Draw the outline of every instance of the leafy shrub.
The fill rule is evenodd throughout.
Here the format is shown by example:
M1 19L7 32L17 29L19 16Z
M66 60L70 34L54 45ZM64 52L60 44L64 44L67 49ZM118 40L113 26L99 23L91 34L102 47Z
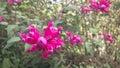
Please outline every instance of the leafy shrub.
M82 1L76 0L69 0L63 1L65 0L60 0L56 2L52 0L48 1L44 0L10 0L6 1L4 0L0 2L0 68L115 68L113 67L119 68L120 58L120 52L119 54L120 46L119 47L120 39L120 22L119 24L120 11L119 6L118 6L120 2L117 0L113 1L103 0L97 1L89 0L91 1L84 0L86 1L80 0ZM37 48L32 48L30 51L30 47L34 45L30 43L35 41L34 35L35 37L37 33L28 27L28 26L32 24L35 28L42 39L38 37L37 40L40 39L42 43L46 40L48 41L46 42L53 45L50 46L52 47L43 45L42 49L40 50ZM54 28L52 24L52 26L47 25L49 21L53 21L54 23ZM62 41L56 41L56 38L60 38L63 40L64 44L59 43ZM18 35L22 32L24 32L28 35L25 35L21 37ZM61 26L63 29L59 31L59 27L57 26ZM46 59L46 54L48 54L48 52L51 52ZM47 49L47 53L45 53L44 52L44 49ZM62 48L60 50L56 49L58 47ZM25 52L29 50L30 52L29 54ZM40 55L44 53L44 58ZM47 35L44 36L45 31ZM37 43L33 43L38 45L38 41ZM59 47L58 44L62 44ZM28 42L30 42L29 44L28 46ZM55 28L58 27L58 29ZM27 30L30 29L30 31ZM55 34L58 33L58 35ZM42 44L39 45L42 46ZM43 40L44 37L44 41Z

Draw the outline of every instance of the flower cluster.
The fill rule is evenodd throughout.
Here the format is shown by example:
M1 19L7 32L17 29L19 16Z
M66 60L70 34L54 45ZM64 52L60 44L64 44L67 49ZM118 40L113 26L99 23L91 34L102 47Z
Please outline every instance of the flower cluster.
M21 36L23 41L26 43L31 45L31 49L30 47L27 51L28 53L37 51L41 51L42 53L43 58L47 58L49 54L50 56L52 54L54 50L59 50L63 44L64 43L62 39L62 38L57 37L60 35L62 28L63 27L58 27L56 30L54 27L54 22L50 21L52 22L49 22L47 27L44 32L44 33L43 37L36 28L32 25L29 26L29 33L28 34L22 33L20 33L20 37Z
M24 42L30 45L31 47L25 51L28 53L39 51L43 52L42 53L42 57L45 58L47 58L49 54L50 55L53 54L54 50L60 50L61 47L64 43L63 39L58 36L61 34L62 27L59 26L56 30L54 27L54 23L55 22L51 21L47 24L49 25L44 29L44 34L42 31L40 34L40 31L32 25L31 25L28 27L29 31L29 33L28 34L22 33L24 32L20 33L20 35L22 38L23 42ZM67 29L66 33L68 37L67 41L71 43L70 44L74 45L83 43L82 37L81 39L77 34L72 34L69 29L68 31ZM108 34L104 32L102 32L103 38L108 41L111 42L111 43L115 41L115 38L114 40L111 34Z
M11 5L20 3L22 0L7 0L8 4L10 4Z
M108 2L108 0L100 0L99 2L91 0L90 1L90 6L88 7L81 7L83 8L87 8L85 9L80 9L85 12L87 11L87 13L89 9L89 11L92 10L99 12L105 12L106 13L110 11L109 8L112 2Z
M0 21L1 23L4 19L1 15L0 17Z
M67 29L66 33L68 37L68 41L73 45L80 44L83 42L82 38L80 38L77 34L73 34L68 30Z
M112 36L111 34L108 34L104 32L103 33L102 32L104 39L112 43L113 42L115 41Z

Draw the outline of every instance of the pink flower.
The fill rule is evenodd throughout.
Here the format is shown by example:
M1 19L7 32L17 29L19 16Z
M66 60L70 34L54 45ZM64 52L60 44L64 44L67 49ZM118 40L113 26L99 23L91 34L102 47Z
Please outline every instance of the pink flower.
M20 3L22 1L20 0L13 0L17 3Z
M24 33L20 33L20 37L21 36L23 41L28 44L33 44L37 43L40 36L40 35L37 29L32 25L30 25L29 28L29 33L27 35Z
M0 17L0 21L1 23L4 19L1 15Z
M29 48L26 52L28 53L33 52L38 50L38 46L36 45L32 45L31 48Z
M14 3L14 1L12 0L7 0L8 4L10 4L10 5Z
M62 30L62 27L58 27L58 29L56 30L53 25L54 25L54 22L52 21L50 21L47 28L46 27L44 37L48 39L53 39L59 35L61 30Z
M82 37L81 39L78 35L74 34L71 34L71 32L69 30L66 32L68 36L68 40L72 45L81 44L83 42Z
M107 0L101 0L98 2L91 0L90 1L90 8L98 12L109 12L109 8L112 2L108 2Z
M31 45L31 49L30 47L27 51L27 53L38 51L42 51L42 54L43 58L47 58L49 54L50 55L53 54L54 49L55 50L59 50L63 44L63 40L57 36L60 35L60 31L62 30L62 27L58 27L56 30L54 27L54 22L50 21L52 22L49 22L47 28L45 29L44 34L45 35L41 36L38 30L36 29L38 28L36 28L32 25L29 26L29 33L28 34L22 33L20 33L20 37L21 36L23 41L26 43Z
M101 33L103 34L104 39L112 43L112 42L116 41L112 38L112 35L110 34L106 34L105 32Z
M91 0L90 1L90 8L95 9L93 10L97 10L99 7L99 2L98 2Z
M7 0L8 4L12 5L16 3L17 3L17 4L21 2L23 0Z
M99 4L99 8L101 12L109 12L109 8L112 2L108 2L107 0L100 0Z
M88 7L82 7L81 10L86 13L90 11L90 8Z
M55 50L60 50L61 46L64 44L62 38L56 38L52 40L51 39L50 44L52 44Z
M43 51L42 56L43 58L47 58L48 56L47 52L45 51Z

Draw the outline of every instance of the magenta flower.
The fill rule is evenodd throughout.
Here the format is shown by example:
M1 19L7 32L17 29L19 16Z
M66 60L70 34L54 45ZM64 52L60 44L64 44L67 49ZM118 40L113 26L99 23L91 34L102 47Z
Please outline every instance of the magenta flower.
M110 11L109 8L112 2L108 2L107 0L100 0L99 4L99 8L101 12L109 12Z
M112 35L110 34L106 34L105 32L101 33L103 34L104 39L112 43L112 42L116 41L112 38Z
M108 2L107 0L100 0L99 2L91 0L90 1L90 8L98 12L106 12L106 13L110 11L109 8L112 2Z
M4 19L1 15L0 17L0 21L1 23Z
M62 44L63 45L64 44L62 38L56 38L52 40L51 39L50 44L52 44L55 50L60 50Z
M54 27L54 22L50 21L52 22L49 22L47 27L44 32L44 34L42 37L41 35L37 29L32 25L29 26L29 33L28 34L22 33L20 33L20 35L22 38L23 42L24 42L31 45L31 49L30 47L27 51L27 53L38 51L42 51L42 56L43 58L47 58L49 54L50 55L53 54L54 49L55 50L59 50L63 44L63 42L62 38L57 37L60 35L60 31L62 30L62 27L58 27L56 30Z
M12 5L16 3L17 3L17 4L21 2L23 0L7 0L8 4Z
M20 3L22 1L20 0L13 0L17 3Z
M27 49L26 51L27 53L34 52L38 50L38 46L35 44L36 45L32 45L31 48Z
M61 30L62 30L62 27L58 27L58 29L56 30L53 25L54 25L54 22L52 21L50 21L47 28L46 27L44 37L48 39L53 39L59 35Z
M94 10L98 10L99 6L99 2L95 2L97 1L90 0L90 8Z
M71 32L69 30L66 32L68 36L68 40L72 45L81 44L83 42L82 37L81 39L78 35L74 34L71 34Z
M42 54L43 58L47 58L49 54L50 55L53 54L54 49L55 50L60 50L60 49L63 44L63 40L60 38L56 38L50 41L51 40L49 40L45 48L44 47L42 51L44 52Z
M82 7L81 10L86 13L90 11L90 8L88 7Z
M14 3L14 1L12 0L7 0L8 4L10 4L10 5Z
M29 33L27 35L24 33L20 33L20 37L21 36L23 41L28 44L33 44L37 43L40 36L40 35L37 29L32 25L30 25L29 28Z

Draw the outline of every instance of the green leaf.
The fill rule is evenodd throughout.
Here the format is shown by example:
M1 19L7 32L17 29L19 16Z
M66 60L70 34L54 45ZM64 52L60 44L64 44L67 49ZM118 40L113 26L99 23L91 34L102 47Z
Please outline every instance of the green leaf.
M6 44L5 48L8 48L12 46L13 44L13 43L17 42L21 40L19 37L14 37L10 38L7 42L7 46Z
M102 40L95 38L94 39L95 43L101 47L103 46Z
M90 53L91 56L94 56L94 50L92 46L92 43L88 42L86 42L85 45L86 48L88 53Z
M78 67L81 68L85 68L82 66Z
M1 25L8 25L8 23L6 22L0 22Z
M56 26L61 23L63 23L63 20L56 20L55 23Z
M64 10L76 10L76 6L72 6L74 5L70 6L64 7Z
M17 25L8 25L7 29L6 27L7 33L7 34L9 38L15 35L14 31L18 30L19 26Z
M40 61L40 57L35 57L33 61L32 62L33 64L41 62Z
M81 34L81 38L84 40L86 40L86 36L82 35Z
M88 65L87 64L87 68L94 68L94 66Z
M120 42L120 36L116 36L118 42Z
M111 68L109 64L107 62L105 65L104 63L105 68Z
M30 47L31 49L31 45L27 44L24 45L25 51L29 49Z
M71 21L76 17L71 14L67 14L69 15L66 15L67 20Z
M71 25L61 24L61 26L62 26L64 30L71 30L71 32L75 32L79 31L80 27L79 29L79 26L75 26Z
M98 29L94 28L90 28L90 32L94 34L98 33Z
M12 43L10 44L11 43L7 44L4 48L8 48L12 46L13 44Z
M18 28L18 25L7 25L9 26L5 29L8 31L14 30L14 29Z
M65 62L65 61L62 54L60 56L60 61Z
M2 68L10 68L11 65L9 64L11 63L9 59L8 58L4 58L2 65Z
M76 65L73 65L73 68L80 68Z
M7 41L8 45L10 43L14 43L20 41L20 37L13 37Z

